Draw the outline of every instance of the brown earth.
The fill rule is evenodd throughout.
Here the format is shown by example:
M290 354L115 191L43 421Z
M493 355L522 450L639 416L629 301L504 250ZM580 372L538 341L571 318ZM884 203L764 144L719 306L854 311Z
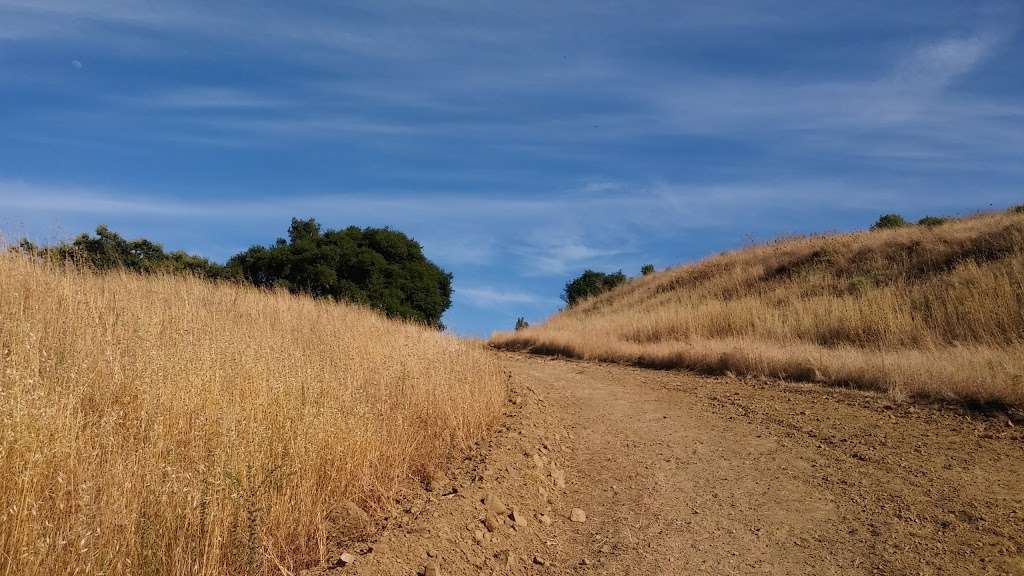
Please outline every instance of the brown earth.
M897 403L882 395L765 380L697 377L688 374L506 354L506 365L514 375L506 420L489 442L428 490L413 496L372 542L344 542L328 566L310 573L347 574L730 574L1024 574L1024 425L999 414L982 414L955 408ZM586 513L584 522L571 521L574 507Z

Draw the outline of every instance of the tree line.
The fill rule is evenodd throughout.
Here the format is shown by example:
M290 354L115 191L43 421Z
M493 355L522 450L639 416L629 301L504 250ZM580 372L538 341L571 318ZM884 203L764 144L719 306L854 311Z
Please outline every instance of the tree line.
M213 280L241 281L265 288L283 288L291 292L356 303L379 309L388 316L410 320L442 328L441 317L451 304L452 276L425 257L420 244L401 232L387 228L365 228L323 229L315 219L292 219L287 238L279 238L270 246L255 245L220 264L182 251L166 252L160 244L144 239L128 240L105 226L99 226L93 235L81 234L72 241L41 247L23 239L17 250L36 256L101 270L122 269L138 273L186 273Z

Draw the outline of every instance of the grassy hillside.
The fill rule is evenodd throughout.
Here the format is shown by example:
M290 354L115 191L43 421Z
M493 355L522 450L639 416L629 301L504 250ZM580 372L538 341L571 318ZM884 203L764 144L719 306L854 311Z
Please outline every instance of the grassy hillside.
M858 233L787 239L718 256L637 279L553 316L546 323L515 332L494 334L490 343L498 347L665 368L684 368L715 374L761 375L888 391L894 394L1016 406L1024 406L1024 214L1011 212L983 215L933 226L918 226Z
M68 574L287 574L320 562L334 530L332 518L347 501L374 513L386 512L398 493L480 438L498 413L505 394L504 374L488 352L428 329L392 321L360 308L184 277L86 273L60 269L8 253L0 255L0 573L24 576Z

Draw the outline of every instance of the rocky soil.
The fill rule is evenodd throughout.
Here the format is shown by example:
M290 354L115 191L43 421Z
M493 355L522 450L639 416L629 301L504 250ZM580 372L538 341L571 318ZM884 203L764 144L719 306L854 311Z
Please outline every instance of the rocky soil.
M351 575L610 574L1024 574L1024 425L998 413L984 414L955 408L898 403L879 395L762 380L696 377L687 374L511 355L504 356L514 376L506 420L492 439L444 477L437 477L371 536L343 543L324 566L308 574Z

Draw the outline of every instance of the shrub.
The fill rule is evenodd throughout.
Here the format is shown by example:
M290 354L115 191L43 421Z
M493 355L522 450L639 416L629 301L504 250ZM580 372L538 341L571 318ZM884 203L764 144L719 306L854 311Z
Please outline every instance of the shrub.
M943 217L927 216L922 218L918 221L918 225L926 226L930 227L937 226L947 223L950 219Z
M314 219L302 220L292 218L288 240L280 239L272 246L254 246L230 259L227 266L232 273L258 286L271 288L280 287L292 292L364 304L381 310L389 316L412 320L439 327L441 316L451 305L451 276L426 258L419 243L402 233L386 228L360 228L352 226L342 230L323 230Z
M516 321L515 326L515 330L517 331L525 329L529 327L529 323L525 319L524 317L519 317Z
M562 296L569 308L584 299L589 298L618 286L626 282L627 278L621 271L609 274L588 269L575 279L566 284Z
M879 217L878 221L873 225L871 226L871 230L889 229L903 227L910 224L899 214L886 214Z
M170 272L175 273L189 273L208 278L221 278L227 275L223 267L204 258L179 251L166 253L161 244L145 239L127 240L103 225L96 227L95 236L83 233L72 242L40 247L26 240L22 240L17 247L19 251L48 259L70 262L96 270L108 270L121 268L140 273Z
M641 275L646 276L655 273L655 266L652 264L644 264L641 269Z
M1009 211L1012 213L1020 214L1024 214L1024 204L1022 204L1010 208Z

